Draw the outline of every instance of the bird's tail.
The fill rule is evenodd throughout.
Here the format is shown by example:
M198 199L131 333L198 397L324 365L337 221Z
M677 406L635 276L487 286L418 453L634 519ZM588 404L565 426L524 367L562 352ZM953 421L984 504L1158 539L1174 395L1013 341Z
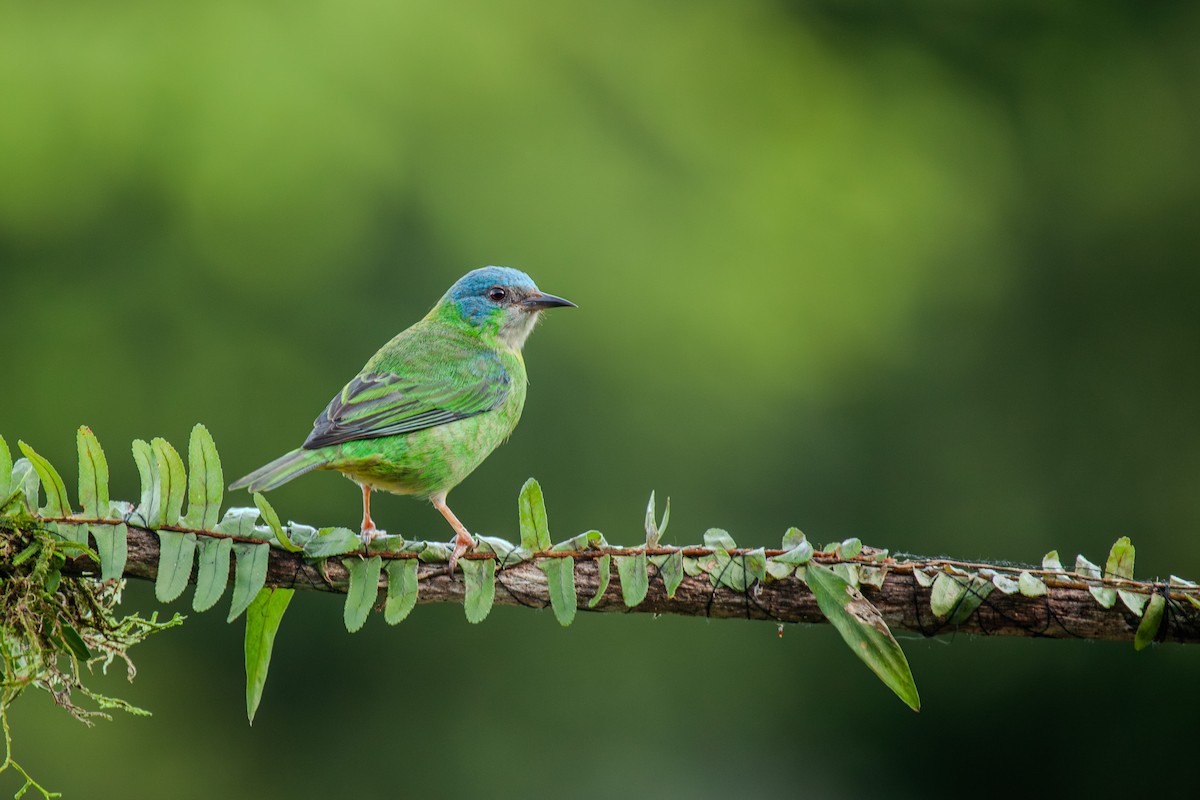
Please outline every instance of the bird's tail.
M327 462L319 451L300 448L280 457L230 484L230 490L245 488L252 492L274 489L298 476L323 466Z

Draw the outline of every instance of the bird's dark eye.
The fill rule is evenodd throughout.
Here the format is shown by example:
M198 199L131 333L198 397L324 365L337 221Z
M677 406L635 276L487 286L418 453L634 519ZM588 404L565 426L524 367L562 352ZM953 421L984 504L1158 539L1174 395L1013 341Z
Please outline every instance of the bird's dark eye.
M487 294L490 299L495 302L501 302L506 298L507 292L502 287L496 286L488 290Z

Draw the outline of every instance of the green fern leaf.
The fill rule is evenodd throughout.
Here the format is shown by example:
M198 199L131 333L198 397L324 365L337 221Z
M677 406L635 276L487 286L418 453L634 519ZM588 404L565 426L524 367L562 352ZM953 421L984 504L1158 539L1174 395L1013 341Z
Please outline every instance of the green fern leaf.
M202 424L196 424L192 429L188 450L188 511L183 523L184 527L203 530L213 530L220 520L220 508L223 498L224 482L220 460L212 436Z
M394 625L404 620L415 607L418 596L418 572L419 562L416 558L391 559L386 567L387 577L387 593L384 611L384 617L387 624Z
M191 573L197 542L195 534L161 530L157 532L160 539L160 556L155 587L156 598L163 603L171 602L180 596L186 587Z
M269 554L270 548L268 544L255 544L243 542L234 542L232 548L235 559L234 582L231 606L226 622L231 622L248 608L265 584L269 562Z
M342 563L349 572L349 586L344 608L344 623L350 633L356 632L362 628L378 596L378 586L382 565L382 558L377 555L365 559L359 558L342 559Z

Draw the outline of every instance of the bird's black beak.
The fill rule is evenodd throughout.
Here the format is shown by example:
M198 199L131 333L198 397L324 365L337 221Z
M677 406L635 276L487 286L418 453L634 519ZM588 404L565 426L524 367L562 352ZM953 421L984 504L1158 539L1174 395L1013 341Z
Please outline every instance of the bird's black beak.
M526 308L533 310L538 310L555 307L578 307L573 302L557 296L541 293L535 293L521 301L521 305Z

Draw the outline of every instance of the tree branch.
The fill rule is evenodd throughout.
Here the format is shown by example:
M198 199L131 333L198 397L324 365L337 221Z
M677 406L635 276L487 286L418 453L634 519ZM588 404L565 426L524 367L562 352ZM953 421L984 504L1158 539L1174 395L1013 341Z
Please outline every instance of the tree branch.
M1131 641L1140 619L1119 602L1106 610L1092 597L1087 583L1059 573L1031 570L1045 581L1049 592L1040 598L992 591L968 617L953 626L930 611L931 588L922 587L913 575L916 568L958 564L944 559L914 559L888 563L889 570L881 588L863 585L862 594L878 608L889 628L933 636L953 633ZM576 552L575 579L578 610L614 613L631 612L761 620L783 623L822 623L827 621L804 581L794 578L755 584L746 592L737 592L722 586L714 588L707 575L684 578L673 598L667 598L664 584L651 565L650 589L644 601L632 610L625 606L616 574L595 608L587 608L599 584L598 551ZM339 558L330 558L321 567L297 554L271 548L267 586L344 593L349 577ZM1178 588L1162 583L1107 580L1104 584L1146 594L1163 594L1167 606L1156 640L1186 643L1200 642L1200 613ZM497 569L495 602L503 605L549 608L548 582L534 560ZM451 575L445 563L421 563L418 603L463 602L466 593L461 571ZM154 580L157 574L160 541L152 531L129 526L126 577ZM95 565L85 557L69 562L64 572L77 575L95 572ZM839 563L818 554L813 560L827 564ZM563 553L539 554L539 558L562 557Z

